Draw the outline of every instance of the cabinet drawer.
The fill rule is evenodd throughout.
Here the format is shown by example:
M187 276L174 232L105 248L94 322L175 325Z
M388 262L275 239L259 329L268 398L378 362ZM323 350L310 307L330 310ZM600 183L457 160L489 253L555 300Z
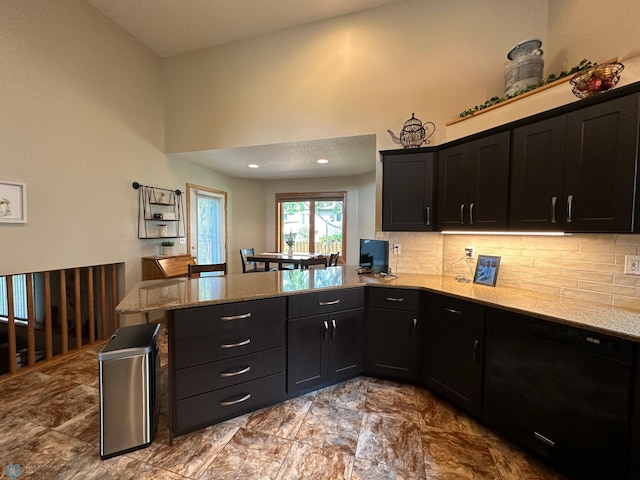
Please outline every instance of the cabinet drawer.
M284 318L278 323L273 323L247 328L241 328L219 332L204 332L200 335L183 338L176 338L172 341L175 349L175 368L179 369L271 349L285 346L286 329Z
M417 290L381 287L379 288L370 288L368 291L368 307L373 308L378 308L398 310L417 311L421 311L421 292Z
M352 288L310 293L290 296L288 306L288 318L295 318L358 308L362 308L364 304L364 292L363 288Z
M188 398L176 402L174 422L175 434L180 435L253 410L284 399L286 395L285 388L285 372L274 375Z
M177 310L172 312L175 325L175 338L195 337L242 328L249 328L284 321L286 301L285 297L209 306Z
M426 308L429 315L433 315L446 320L454 322L462 326L480 331L484 331L484 307L478 304L442 295L429 294L426 298Z
M284 372L286 360L285 348L279 348L256 353L183 369L176 372L175 386L177 399L182 399L207 392L249 381L266 376Z

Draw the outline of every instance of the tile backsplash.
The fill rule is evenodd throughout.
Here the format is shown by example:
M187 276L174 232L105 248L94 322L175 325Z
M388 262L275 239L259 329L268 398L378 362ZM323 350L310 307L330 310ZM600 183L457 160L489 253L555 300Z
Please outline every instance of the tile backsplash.
M558 237L494 235L445 235L438 233L406 232L377 232L377 238L390 240L390 266L394 273L418 273L451 276L462 274L473 277L477 255L493 255L501 257L497 287L508 287L604 304L640 309L640 276L624 274L624 255L640 255L640 235L590 234L577 234ZM475 258L468 262L464 259L464 249L467 245L475 247ZM401 244L401 255L394 257L391 247L395 243Z

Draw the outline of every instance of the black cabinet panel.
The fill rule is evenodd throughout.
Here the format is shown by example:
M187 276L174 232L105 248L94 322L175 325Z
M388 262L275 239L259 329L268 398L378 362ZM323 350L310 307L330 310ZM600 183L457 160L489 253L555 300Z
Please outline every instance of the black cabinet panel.
M510 132L506 131L440 150L438 154L438 189L437 220L438 230L506 230L509 183Z
M533 230L537 231L552 230L562 231L564 221L565 201L564 193L564 165L567 119L565 115L556 117L515 129L513 133L513 142L509 228L513 230Z
M578 479L627 478L630 434L629 430L633 348L631 343L575 328L491 309L488 316L487 357L485 388L485 418L490 425L551 460L561 470Z
M288 318L295 318L324 313L329 313L344 310L358 308L362 308L364 304L364 288L350 288L303 294L290 296L288 300Z
M477 417L482 414L482 390L484 347L484 307L470 302L441 295L430 294L425 297L427 315L425 323L423 381L458 406Z
M176 374L175 384L176 398L181 399L218 389L286 371L286 352L284 347L253 354L246 355L179 370Z
M334 382L341 381L361 374L364 370L364 343L365 334L363 309L358 309L334 313L329 315L331 343L329 355L329 381Z
M317 315L288 320L288 335L287 392L293 393L309 389L327 382L329 360L328 356L330 328L328 315Z
M636 191L636 178L638 143L639 95L636 94L573 112L568 115L567 141L565 171L565 193L567 204L565 214L565 231L578 232L623 232L638 231L638 227L634 225L633 210Z
M285 372L252 381L236 385L177 401L175 408L175 415L177 426L173 433L181 435L215 423L268 405L284 399L286 395L285 388Z
M418 380L420 371L421 349L422 342L420 336L422 332L421 318L419 312L373 308L369 308L367 322L367 372L393 378L412 380Z
M372 287L368 289L368 307L373 308L380 308L398 310L420 311L422 306L421 303L422 296L420 290L402 289L385 287L383 288L376 288Z
M386 155L382 151L383 161L383 177L382 194L383 198L382 215L382 231L433 231L435 227L435 199L436 165L435 152L409 152L402 154Z

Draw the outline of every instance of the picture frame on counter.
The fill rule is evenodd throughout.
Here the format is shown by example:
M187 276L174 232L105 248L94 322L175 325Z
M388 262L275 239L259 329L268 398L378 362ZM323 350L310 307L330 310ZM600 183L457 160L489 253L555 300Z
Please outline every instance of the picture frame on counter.
M27 185L24 183L0 180L0 223L27 223Z
M479 255L477 260L473 283L495 287L496 285L499 269L501 257L497 256Z

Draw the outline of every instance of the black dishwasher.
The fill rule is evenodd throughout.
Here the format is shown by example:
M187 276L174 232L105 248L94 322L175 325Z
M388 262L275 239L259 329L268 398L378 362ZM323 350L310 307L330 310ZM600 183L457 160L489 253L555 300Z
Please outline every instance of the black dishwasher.
M484 418L490 426L546 457L563 473L575 479L628 479L629 463L632 366L636 344L630 342L572 327L493 309L488 310Z

